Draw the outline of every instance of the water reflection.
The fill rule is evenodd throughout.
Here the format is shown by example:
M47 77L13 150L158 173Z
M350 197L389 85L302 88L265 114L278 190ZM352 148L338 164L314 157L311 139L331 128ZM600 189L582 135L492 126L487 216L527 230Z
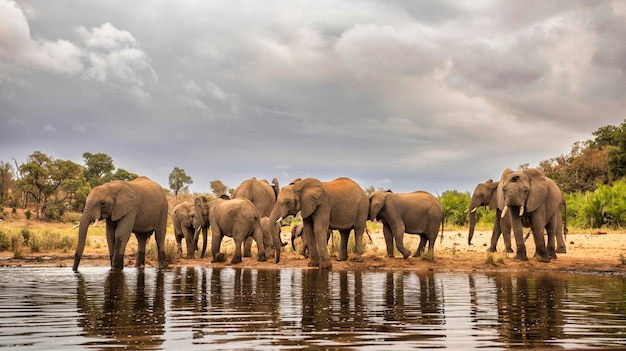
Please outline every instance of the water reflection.
M281 349L285 348L308 349L398 349L443 347L453 349L492 347L509 348L587 347L626 346L626 286L624 278L561 274L481 273L452 273L392 271L388 272L332 271L313 269L260 270L227 268L189 268L164 270L125 270L120 273L94 267L75 275L68 269L0 269L0 346L19 346L23 349L125 348L140 349Z
M112 339L105 344L128 346L140 349L158 349L163 342L164 327L166 318L164 284L164 271L156 271L156 286L153 291L146 291L146 274L141 270L137 270L128 277L124 271L109 271L103 285L104 289L102 297L93 294L89 285L81 274L77 274L78 282L76 291L77 309L80 317L78 324L85 332L84 336L92 336ZM135 281L127 282L127 278ZM96 344L103 344L99 340Z

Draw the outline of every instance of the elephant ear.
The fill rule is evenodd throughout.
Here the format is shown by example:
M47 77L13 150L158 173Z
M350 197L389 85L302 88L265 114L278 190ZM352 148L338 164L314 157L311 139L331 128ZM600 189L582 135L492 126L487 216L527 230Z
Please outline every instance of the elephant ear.
M548 180L542 172L537 169L530 169L524 170L524 174L526 174L530 179L530 192L527 199L525 211L532 212L539 208L543 204L544 204L547 198L548 186Z
M112 190L112 194L115 201L111 215L111 220L116 221L127 215L129 213L137 208L138 204L138 199L136 193L126 182L122 181L114 181L110 186Z
M368 219L371 220L375 220L383 207L385 202L386 196L392 191L388 190L389 191L379 191L374 193L370 195L370 199Z
M499 183L500 182L494 182L490 179L489 179L486 184L492 192L492 195L488 205L491 210L493 210L498 208L498 201L497 190Z
M273 189L275 195L275 199L277 199L280 192L280 188L278 180L275 178L273 178L271 185Z
M183 226L188 227L192 225L191 221L190 210L189 206L186 205L188 204L185 204L181 206L177 206L177 207L174 212L174 216L178 222L180 222ZM193 207L191 210L193 211Z
M506 168L503 172L497 187L497 207L501 210L505 209L504 208L504 196L502 188L503 187L505 182L505 178L513 172L510 168Z
M322 184L319 180L311 178L306 179L295 183L296 191L300 192L300 202L301 206L300 208L302 217L305 218L311 216L318 206L324 201L326 194Z

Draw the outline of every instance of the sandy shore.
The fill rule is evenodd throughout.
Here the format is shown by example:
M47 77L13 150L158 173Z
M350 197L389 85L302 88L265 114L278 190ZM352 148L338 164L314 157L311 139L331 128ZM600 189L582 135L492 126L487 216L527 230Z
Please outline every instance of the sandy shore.
M467 245L467 232L448 231L444 233L443 241L438 238L435 248L435 258L432 262L417 258L402 259L398 254L395 259L386 257L386 249L381 231L373 231L371 241L366 236L363 262L356 262L352 253L349 260L340 262L333 257L333 270L351 270L358 269L379 270L398 269L402 270L477 271L499 270L504 271L526 270L539 271L543 270L556 271L582 272L626 275L626 234L569 234L566 239L567 253L558 255L557 259L547 263L539 262L533 258L526 262L514 260L512 254L504 254L503 249L504 245L501 238L497 253L486 253L491 232L482 231L475 234L472 247ZM229 263L232 250L232 239L225 238L221 249L227 253L227 263L210 263L211 258L191 259L175 258L169 266L215 266L220 267L229 266L259 268L308 268L309 260L295 253L289 248L285 248L277 265L272 258L265 262L259 262L254 258L245 258L241 264L233 265ZM45 252L33 254L25 253L22 258L15 259L12 252L0 252L0 265L8 267L29 266L44 266L71 267L73 262L73 251L71 252ZM107 248L103 237L90 237L91 243L86 247L81 266L109 266ZM405 244L414 252L420 239L413 235L405 235ZM535 252L533 240L529 239L526 243L529 257ZM156 259L148 256L147 267L156 266ZM127 266L133 267L134 263L132 256L127 256ZM285 230L283 240L288 241L289 235ZM127 249L128 254L133 249Z

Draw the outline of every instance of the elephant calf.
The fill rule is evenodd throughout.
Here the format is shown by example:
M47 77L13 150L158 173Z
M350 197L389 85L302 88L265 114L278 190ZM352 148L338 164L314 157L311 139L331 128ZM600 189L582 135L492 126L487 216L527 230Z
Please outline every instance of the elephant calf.
M228 236L233 238L235 242L235 253L230 263L236 264L242 262L242 246L245 239L252 236L257 244L258 252L257 257L258 261L266 261L265 246L272 238L264 238L264 232L261 223L261 218L258 210L250 200L244 198L232 199L230 200L219 198L210 202L203 196L196 198L194 203L197 215L201 219L203 226L210 226L212 231L212 241L211 246L213 258L212 262L218 262L223 260L223 254L220 253L221 242L224 236Z
M428 250L430 254L434 254L434 245L441 225L443 236L443 223L444 213L442 204L432 195L423 191L418 191L410 193L396 193L381 190L369 195L369 220L380 220L383 224L383 232L389 257L394 257L393 246L394 239L397 248L402 254L404 259L409 257L410 251L404 247L403 240L404 233L419 234L420 238L419 246L413 257L418 257L422 255L427 241L429 245Z
M299 223L292 227L291 232L291 244L294 251L296 250L295 245L295 240L300 237L302 238L302 243L301 247L300 254L306 258L310 257L309 256L309 243L304 239L303 232L304 227L302 223ZM329 229L327 236L327 243L332 235L333 231Z
M195 234L197 229L201 230L201 224L196 215L194 204L188 201L185 201L175 206L171 213L172 222L173 226L179 254L183 257L182 249L182 240L185 239L186 245L186 254L184 257L190 259L194 258L195 251L198 250L198 238ZM205 228L203 231L203 246L201 254L201 257L204 257L207 245L207 232Z

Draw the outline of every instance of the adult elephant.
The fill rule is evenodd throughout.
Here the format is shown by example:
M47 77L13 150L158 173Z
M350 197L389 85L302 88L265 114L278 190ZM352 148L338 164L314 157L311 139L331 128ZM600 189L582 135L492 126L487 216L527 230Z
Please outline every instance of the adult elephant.
M258 261L266 261L265 246L272 238L264 238L264 233L261 223L261 217L258 210L250 200L244 198L232 199L225 199L219 198L209 202L204 196L200 196L195 199L194 203L197 215L201 220L203 226L211 226L212 236L211 250L213 257L212 262L220 262L224 260L224 255L220 252L221 242L224 236L228 236L233 238L235 242L235 253L230 263L235 264L242 262L242 247L244 240L249 237L253 237L257 244L258 251L257 256ZM279 259L277 254L276 263Z
M135 266L140 267L145 264L145 253L146 243L152 233L154 232L158 250L158 261L160 269L168 266L165 255L165 241L168 210L168 204L163 190L160 185L146 177L140 177L128 182L117 180L93 188L87 197L86 202L79 225L78 242L74 258L73 271L77 270L84 249L88 227L93 222L102 219L106 219L106 235L109 251L110 261L112 269L123 269L125 249L131 233L135 233L138 241L138 249Z
M501 219L501 212L498 207L497 194L497 189L500 182L490 179L485 182L477 184L473 192L469 207L469 222L468 245L470 245L474 234L476 222L476 212L480 206L485 206L492 210L496 209L496 214L488 252L497 252L497 243L501 235L503 236L506 252L513 252L511 242L511 226L510 217L506 216Z
M190 259L194 258L195 251L198 250L198 238L195 234L197 228L203 230L203 245L200 258L204 257L207 245L207 229L201 226L201 221L196 215L194 203L187 201L185 201L175 206L171 213L172 222L173 226L179 254L183 257L182 250L182 240L184 237L186 244L186 258Z
M410 193L394 193L389 190L379 190L369 196L369 220L380 220L383 224L383 232L386 244L388 257L394 257L394 241L398 250L406 260L410 255L410 251L403 244L404 233L420 235L420 243L413 257L420 257L423 253L428 242L428 253L434 254L434 246L440 226L443 234L443 227L444 211L440 201L431 194L424 191L417 191Z
M261 216L265 217L269 216L278 196L280 190L278 180L274 178L271 185L266 179L259 180L253 177L244 181L238 186L237 186L232 195L232 198L248 198L257 208ZM244 251L243 257L250 257L251 253L252 237L245 240ZM273 244L271 244L265 249L274 249Z
M303 234L304 228L303 223L298 223L292 227L291 232L291 245L293 250L296 251L295 242L296 238L302 238L302 242L300 252L300 254L306 258L310 257L309 256L309 248L310 244L304 240ZM332 230L329 229L327 235L327 244L332 234Z
M309 246L311 253L310 266L318 266L324 269L332 268L327 247L327 230L339 230L341 237L340 249L338 260L348 260L347 247L350 231L354 229L355 237L356 254L355 261L362 261L362 239L366 226L368 207L368 198L362 188L353 180L346 178L340 178L327 182L322 182L313 178L297 179L288 185L282 188L275 205L270 215L270 221L276 221L288 215L295 215L301 211L304 228L304 240L310 243L316 243Z
M513 171L509 169L505 169L502 175L498 189L498 206L502 211L502 216L509 215L517 246L515 260L528 260L523 235L523 227L531 227L536 248L536 255L541 262L549 262L552 258L556 259L555 239L561 213L562 195L558 186L538 169L533 168L524 170ZM547 247L544 238L544 229L548 237Z

